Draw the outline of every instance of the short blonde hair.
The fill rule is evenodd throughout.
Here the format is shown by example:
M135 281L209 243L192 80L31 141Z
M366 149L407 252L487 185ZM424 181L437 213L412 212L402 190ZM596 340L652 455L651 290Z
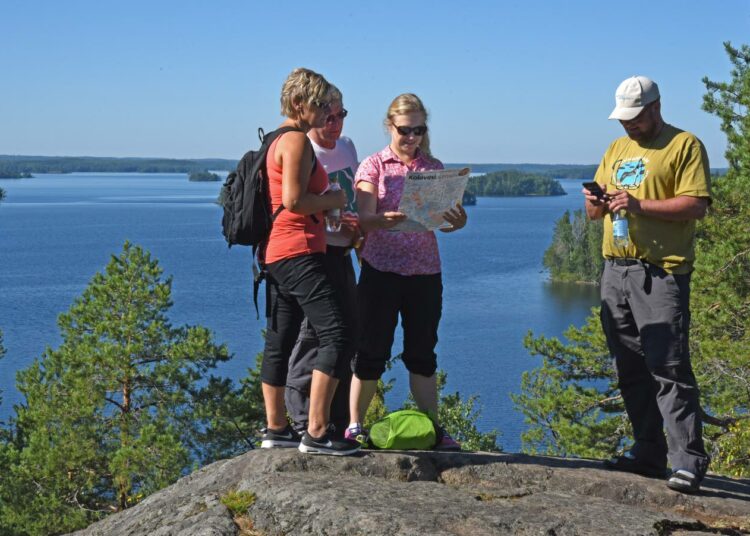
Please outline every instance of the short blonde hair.
M396 97L391 103L388 109L386 117L384 121L385 126L389 127L393 125L393 117L413 113L420 113L424 114L426 125L428 118L428 112L419 97L411 93L405 93ZM419 146L421 152L427 156L431 157L429 136L429 132L425 132Z
M281 99L281 114L296 120L298 113L297 107L301 102L308 106L318 106L323 103L328 103L330 98L329 95L331 84L321 75L309 69L303 68L296 68L289 75L282 86Z

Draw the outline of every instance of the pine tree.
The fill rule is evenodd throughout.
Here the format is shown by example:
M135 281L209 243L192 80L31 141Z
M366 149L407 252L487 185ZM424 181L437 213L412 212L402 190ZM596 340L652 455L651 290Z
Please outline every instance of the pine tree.
M704 98L703 109L719 117L728 143L726 156L730 168L725 176L715 178L712 187L713 204L698 239L696 270L694 278L691 350L706 410L715 416L705 433L711 440L712 468L739 476L750 476L750 113L750 47L744 45L738 49L725 42L725 49L734 67L731 82L713 82L705 77L703 81L708 91Z
M511 395L516 407L522 411L530 427L521 435L524 452L566 456L604 457L624 446L629 428L598 316L597 307L582 328L570 327L565 333L568 345L555 338L534 337L530 331L523 342L532 355L542 355L542 366L522 374L521 394Z
M127 508L152 492L175 481L203 459L206 423L196 417L196 407L206 390L200 386L211 369L229 357L225 346L213 344L211 332L200 326L172 327L166 315L171 303L171 278L164 280L158 262L140 248L127 243L120 254L111 258L103 273L97 273L83 293L58 320L63 342L57 349L48 348L40 359L18 374L17 386L26 401L18 408L14 438L6 443L3 458L10 471L0 485L1 523L19 534L59 533L79 528L107 513Z
M601 253L602 225L601 221L591 221L585 215L582 209L574 211L572 219L568 211L556 222L552 242L544 254L543 264L550 272L550 279L557 281L569 281L574 282L597 283L601 272Z

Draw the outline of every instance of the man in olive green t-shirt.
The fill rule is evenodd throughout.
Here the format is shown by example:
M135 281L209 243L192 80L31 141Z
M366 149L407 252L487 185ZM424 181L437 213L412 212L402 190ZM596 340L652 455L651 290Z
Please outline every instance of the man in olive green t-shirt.
M667 461L673 470L666 484L672 489L684 492L697 492L709 462L703 443L699 392L690 362L688 344L689 316L689 285L694 259L695 222L704 216L710 200L710 175L707 155L703 144L694 136L665 123L662 118L658 85L646 77L634 76L622 82L616 92L616 106L609 119L618 119L627 133L609 146L594 177L604 193L603 197L584 187L586 212L591 219L604 218L603 252L605 264L601 282L601 320L618 377L619 386L633 430L634 444L630 452L604 462L608 468L657 477L666 477ZM624 234L613 236L613 217L616 213L626 217L616 225L628 224Z

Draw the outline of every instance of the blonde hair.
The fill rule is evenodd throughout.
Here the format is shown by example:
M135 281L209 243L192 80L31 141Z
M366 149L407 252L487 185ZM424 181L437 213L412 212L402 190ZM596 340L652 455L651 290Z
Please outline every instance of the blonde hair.
M423 113L425 120L425 124L427 123L428 113L419 97L411 93L405 93L396 97L391 103L388 109L384 124L387 128L393 125L393 117L413 113ZM427 131L422 137L419 147L421 152L431 158L429 135Z
M281 114L295 120L298 114L297 106L302 103L308 106L317 106L321 103L328 103L330 98L329 93L332 86L323 76L309 69L303 68L296 68L289 75L282 86L281 99Z

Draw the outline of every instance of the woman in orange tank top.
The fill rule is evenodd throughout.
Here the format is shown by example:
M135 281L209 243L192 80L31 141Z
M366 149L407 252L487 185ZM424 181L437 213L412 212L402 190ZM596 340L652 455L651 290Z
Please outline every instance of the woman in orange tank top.
M291 127L296 130L283 133L268 150L267 168L273 212L280 206L284 207L275 220L265 252L268 275L266 341L261 369L262 388L268 424L261 442L261 448L296 447L302 452L338 455L354 454L359 448L359 442L336 438L329 426L329 409L339 378L345 375L350 363L346 362L350 345L349 330L334 288L331 284L323 262L326 247L323 217L325 211L345 207L347 199L344 191L327 191L328 183L326 171L315 163L313 149L306 135L310 128L322 126L330 110L329 99L330 84L320 75L308 69L299 68L291 72L282 88L281 101L282 113L286 118L279 128ZM305 316L320 340L311 385L308 430L300 437L287 421L284 397L289 357Z

